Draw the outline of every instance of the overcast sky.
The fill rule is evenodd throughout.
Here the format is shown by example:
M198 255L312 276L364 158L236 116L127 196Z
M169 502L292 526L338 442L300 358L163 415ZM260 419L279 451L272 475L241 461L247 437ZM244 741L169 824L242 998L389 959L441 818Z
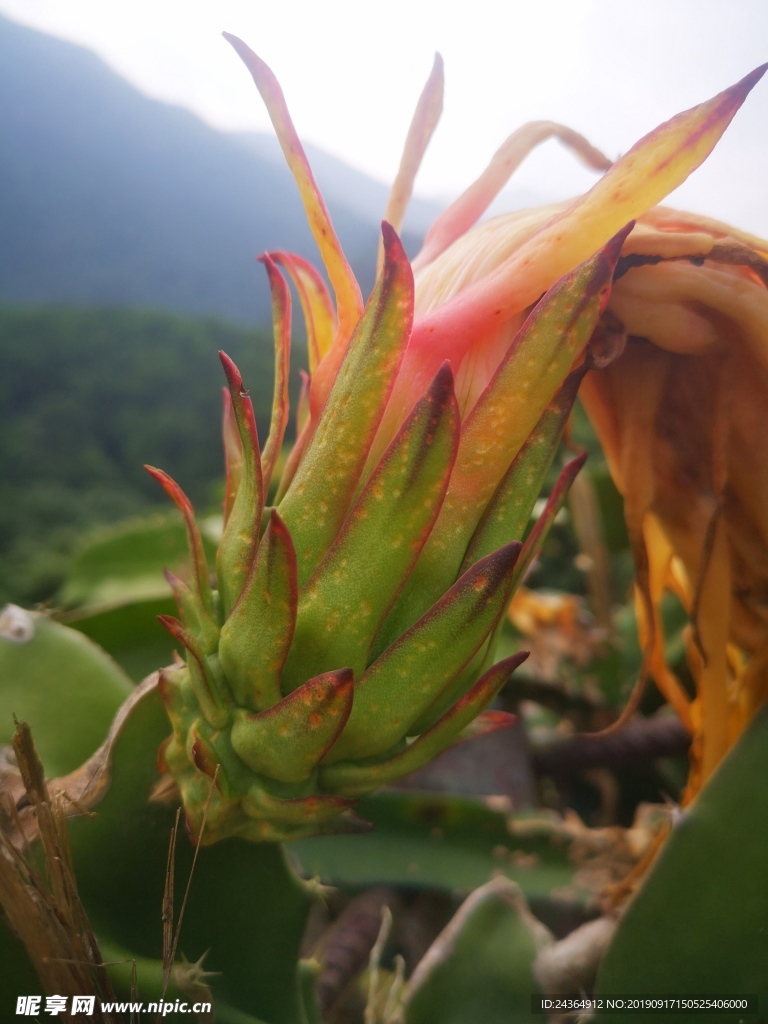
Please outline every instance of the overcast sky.
M446 60L446 110L416 187L425 196L451 197L461 191L478 173L507 134L529 119L553 119L574 127L614 158L658 123L716 93L768 59L768 2L764 0L589 0L391 0L376 4L353 0L0 0L0 11L15 20L90 47L146 94L187 106L217 128L269 130L266 115L248 75L219 33L224 29L240 35L271 65L281 82L300 135L385 182L393 177L412 109L438 49ZM768 137L768 81L760 83L710 159L673 198L674 205L707 213L768 237ZM514 184L534 195L555 199L583 191L595 180L551 141L518 172Z

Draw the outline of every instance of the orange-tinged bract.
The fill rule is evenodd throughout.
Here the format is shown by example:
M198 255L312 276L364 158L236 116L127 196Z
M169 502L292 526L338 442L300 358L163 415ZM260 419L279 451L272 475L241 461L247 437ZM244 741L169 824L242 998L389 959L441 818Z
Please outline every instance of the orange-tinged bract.
M638 564L638 612L650 673L693 734L693 765L687 797L694 796L768 694L768 461L762 427L768 399L768 243L700 217L657 208L638 227L636 250L651 261L628 272L616 283L610 305L627 340L620 358L585 380L582 397L604 447L614 479L625 498L626 517ZM678 596L688 612L687 659L698 690L691 701L665 662L660 603L666 590Z
M748 80L648 135L579 202L509 225L471 226L531 145L554 133L598 169L609 163L572 131L547 123L530 127L510 138L480 180L437 222L412 270L392 223L383 222L379 278L366 305L339 245L278 85L269 68L239 40L229 37L262 94L300 191L336 301L307 261L283 252L263 256L273 300L277 369L270 434L261 452L249 395L235 365L221 354L227 382L224 423L227 476L224 531L217 558L214 590L189 502L161 471L151 470L185 516L195 572L188 584L169 574L181 617L162 620L186 651L186 662L162 672L160 688L173 728L161 759L180 787L191 832L196 835L207 812L204 843L231 835L272 841L361 826L351 811L360 795L417 768L461 737L509 725L511 717L485 710L525 654L494 663L495 636L515 588L534 558L583 458L568 464L526 544L520 544L586 368L585 351L596 361L614 276L634 219L641 216L705 158L753 83ZM307 329L310 374L299 413L298 436L278 484L274 507L264 508L286 426L290 299L283 273L297 290ZM418 106L387 214L398 225L442 104L442 66L438 59Z

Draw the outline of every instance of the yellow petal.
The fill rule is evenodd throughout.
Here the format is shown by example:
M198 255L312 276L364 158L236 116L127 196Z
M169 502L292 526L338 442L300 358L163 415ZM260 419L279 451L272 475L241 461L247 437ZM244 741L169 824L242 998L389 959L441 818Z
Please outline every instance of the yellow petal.
M471 284L451 300L421 317L414 330L412 348L428 347L438 335L445 350L459 349L469 321L476 333L489 330L535 302L541 294L569 270L585 260L627 223L647 212L687 178L709 154L753 86L762 77L768 65L763 65L738 83L704 103L672 118L639 141L585 194L542 226L497 269ZM506 230L506 219L500 216L493 224L499 234ZM456 242L458 248L475 243L469 237ZM436 264L451 253L449 249L430 269L437 270Z
M314 179L305 154L294 127L280 86L270 68L239 38L224 32L224 37L234 48L250 72L266 106L288 164L297 184L310 228L320 250L337 302L340 334L347 341L362 312L363 304L359 287L343 253L324 202Z
M436 54L432 71L420 97L410 125L399 168L392 187L383 218L399 233L401 229L405 213L413 191L414 180L429 142L442 113L444 89L443 61L440 55ZM382 270L384 258L383 243L380 243L377 265L377 274Z
M556 138L579 157L591 169L604 171L611 167L611 161L588 142L586 138L572 129L552 121L539 121L528 123L510 135L494 155L485 171L463 194L440 215L428 232L422 249L412 264L417 271L431 262L476 223L527 156L539 145L551 138Z

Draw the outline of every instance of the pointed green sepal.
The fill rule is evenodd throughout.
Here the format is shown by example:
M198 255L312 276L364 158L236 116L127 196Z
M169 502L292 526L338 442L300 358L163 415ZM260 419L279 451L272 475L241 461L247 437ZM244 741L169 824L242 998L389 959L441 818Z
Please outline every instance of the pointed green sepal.
M370 447L392 389L410 334L413 318L413 277L407 257L395 232L385 223L382 228L387 256L384 272L378 281L352 337L314 432L279 509L291 532L297 552L300 587L307 581L330 546L346 516L361 476Z
M355 685L355 700L347 727L328 757L328 763L352 758L369 757L386 752L411 733L412 726L423 712L432 704L479 649L502 615L510 596L520 544L512 543L475 564L420 620L377 659Z
M216 791L227 801L238 802L251 783L253 777L234 750L231 743L229 729L214 729L200 717L189 727L186 742L186 751L187 757L197 770L215 781Z
M261 458L261 465L264 493L268 492L276 461L282 446L289 415L288 381L290 366L291 320L291 300L287 284L269 254L264 254L259 258L266 268L269 280L272 303L275 358L274 393L269 433Z
M218 627L205 609L201 607L201 602L195 591L184 581L166 568L164 574L167 581L172 590L177 606L180 618L186 629L199 639L205 653L210 654L216 651L219 639L219 631Z
M391 615L386 636L396 636L417 619L456 578L475 529L509 467L588 342L609 299L614 271L628 228L624 229L596 254L558 281L542 298L519 331L493 377L462 425L461 441L448 493L427 545Z
M585 371L583 366L569 374L556 396L547 408L505 475L483 516L470 543L461 571L465 571L475 562L511 540L522 538L556 452Z
M469 727L507 681L512 673L527 656L527 652L522 652L500 662L483 675L479 681L430 728L393 757L383 761L373 763L342 761L320 769L320 780L323 787L343 795L359 795L395 780L422 767L457 740L465 729ZM489 731L512 724L513 716L504 715L502 719L492 716L479 731ZM478 735L477 727L472 734Z
M238 704L253 711L261 711L282 700L281 673L292 642L296 617L297 591L295 554L290 534L277 513L273 508L250 573L241 594L222 627L219 645L219 657L222 668Z
M229 714L227 709L231 701L222 680L217 677L198 640L174 616L160 615L157 620L167 629L169 633L185 647L188 653L187 666L192 687L204 717L214 728L221 728L227 723Z
M299 600L296 633L284 674L284 689L290 689L314 671L328 670L337 665L349 665L357 676L365 669L372 641L409 574L432 528L445 495L458 443L460 422L450 366L445 363L394 439L351 510L335 542L303 590Z
M231 744L239 756L256 773L281 782L295 783L307 779L318 763L337 739L349 718L353 696L353 674L348 668L320 675L308 681L271 708L256 714L241 709L235 710Z
M276 823L298 826L310 824L314 822L324 823L353 808L358 801L353 798L327 794L314 794L292 799L281 799L270 794L259 783L252 785L243 800L243 809L254 818L266 817Z
M178 665L161 669L158 675L158 691L173 729L173 735L167 738L158 753L158 767L161 772L170 772L175 775L188 773L189 767L186 751L186 737L190 722L199 717L200 709L191 681L188 668L183 662Z
M174 725L188 715L196 713L198 709L194 696L186 682L188 678L188 668L182 663L161 669L158 676L158 691L171 721Z
M217 557L217 582L225 614L233 607L248 576L257 546L264 498L260 453L253 407L238 369L225 353L220 352L219 356L226 376L233 412L241 443L243 460L241 477L219 547Z
M541 514L534 525L525 541L515 571L514 588L523 580L533 561L539 553L557 514L565 503L571 484L586 461L587 452L583 452L568 463L562 470Z
M243 451L239 433L228 388L222 388L223 403L222 434L225 462L224 525L228 521L240 483L242 477L243 457Z
M210 579L210 572L201 535L195 519L193 506L184 492L173 479L163 471L145 464L146 471L160 484L176 506L184 520L192 562L194 582L194 592L196 608L196 615L200 624L201 633L217 632L214 602Z

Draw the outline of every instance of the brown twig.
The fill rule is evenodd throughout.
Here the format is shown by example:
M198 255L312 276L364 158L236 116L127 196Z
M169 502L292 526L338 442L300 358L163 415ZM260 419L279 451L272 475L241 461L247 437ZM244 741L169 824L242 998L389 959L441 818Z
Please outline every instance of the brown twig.
M385 886L366 891L352 900L322 938L316 955L322 965L316 984L317 999L322 1012L329 1010L347 986L365 967L380 930L382 922L382 909L385 905L392 906L399 900L396 890Z
M13 740L13 749L28 803L34 812L44 859L45 875L40 872L30 856L28 847L18 845L20 824L14 820L15 807L6 807L0 837L0 900L11 928L21 940L47 994L68 997L92 993L96 995L95 1020L107 1024L122 1024L122 1017L101 1009L102 1001L113 1002L115 996L85 910L80 899L72 865L62 796L51 801L40 760L27 724L19 721Z
M685 754L692 739L678 718L637 719L615 732L595 734L581 734L549 741L533 748L532 755L534 772L538 775L562 776L590 768L602 767L613 768L648 762L658 758Z

